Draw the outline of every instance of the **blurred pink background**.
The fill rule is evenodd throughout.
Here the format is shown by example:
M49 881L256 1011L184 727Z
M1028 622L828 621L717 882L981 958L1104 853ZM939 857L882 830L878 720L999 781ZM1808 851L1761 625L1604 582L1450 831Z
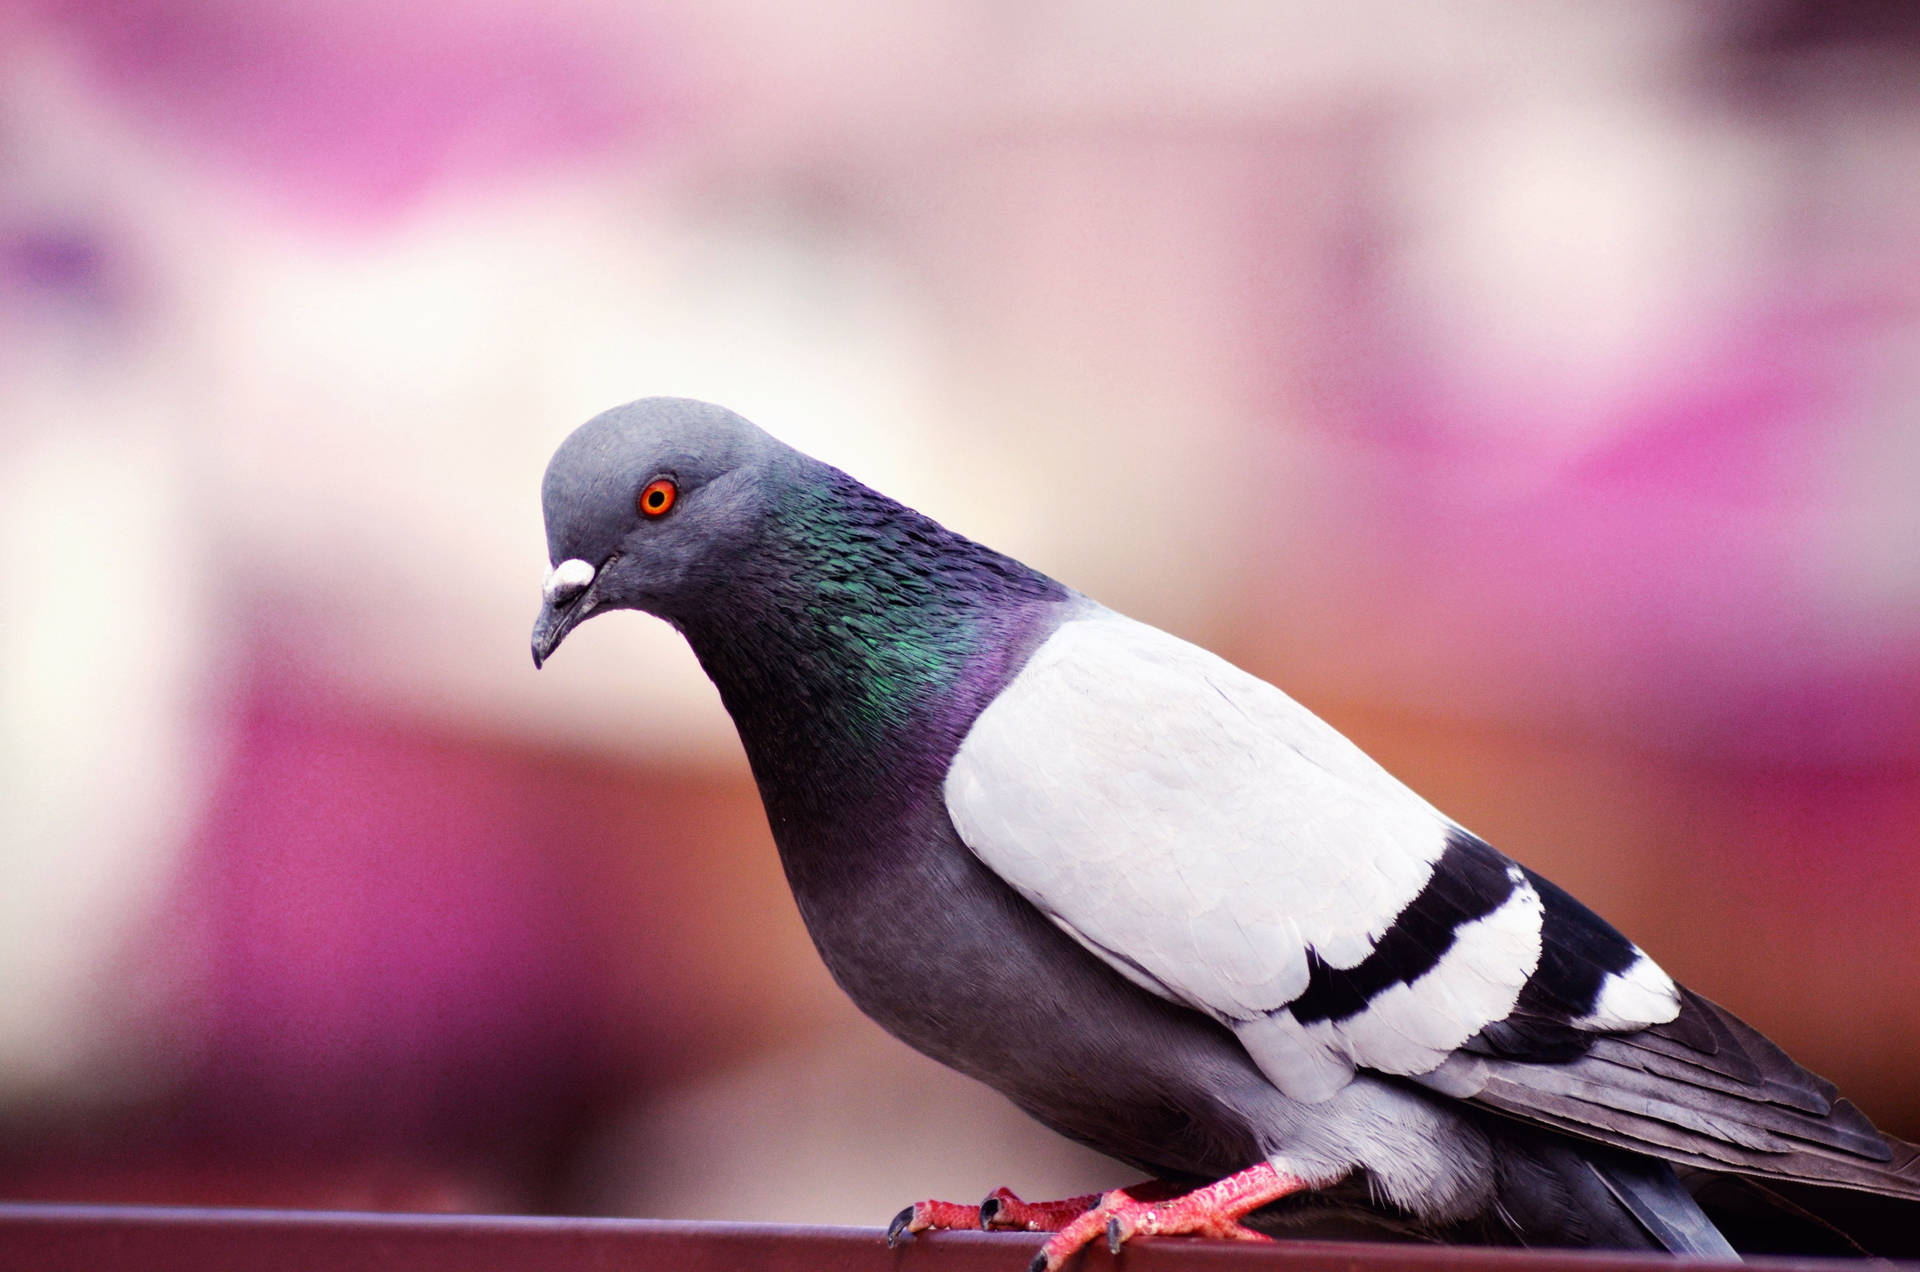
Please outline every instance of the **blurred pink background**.
M647 393L706 396L966 531L1283 684L1461 821L1591 901L1686 981L1750 1018L1898 1133L1920 1137L1920 209L1920 10L1891 3L1484 3L1383 0L1340 6L703 4L14 0L0 5L0 998L0 1197L638 1214L878 1223L915 1196L1077 1192L1128 1178L883 1036L839 999L798 927L731 726L677 636L635 615L590 624L537 676L526 649L545 561L537 482L551 448L588 414Z

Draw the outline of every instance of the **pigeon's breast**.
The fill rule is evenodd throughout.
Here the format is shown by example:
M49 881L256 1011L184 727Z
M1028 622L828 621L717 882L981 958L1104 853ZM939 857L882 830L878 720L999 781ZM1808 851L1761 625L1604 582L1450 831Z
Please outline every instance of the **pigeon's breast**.
M899 828L916 839L896 856L901 868L865 880L854 893L802 898L802 912L830 972L865 1014L916 1049L994 1087L1054 1130L1157 1174L1213 1178L1252 1163L1287 1117L1283 1102L1227 1031L1207 1019L1139 990L1052 925L967 851L940 810L930 809L923 823Z

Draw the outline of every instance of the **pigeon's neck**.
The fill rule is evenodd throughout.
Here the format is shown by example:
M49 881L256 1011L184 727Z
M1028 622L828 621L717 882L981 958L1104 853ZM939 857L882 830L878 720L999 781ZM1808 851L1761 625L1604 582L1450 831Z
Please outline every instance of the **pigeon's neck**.
M700 613L679 623L736 723L777 836L823 833L856 809L868 816L900 813L937 790L964 731L1058 621L1061 603L1075 595L1049 578L956 534L824 465L805 460L814 469L792 484L768 517L758 549Z

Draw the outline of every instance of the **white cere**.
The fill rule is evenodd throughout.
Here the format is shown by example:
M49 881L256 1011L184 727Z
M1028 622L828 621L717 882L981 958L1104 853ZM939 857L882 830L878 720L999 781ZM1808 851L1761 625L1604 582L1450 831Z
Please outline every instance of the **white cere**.
M543 586L543 598L548 605L555 606L564 604L574 599L591 584L595 576L595 569L587 562L577 558L563 561L553 567L546 577Z

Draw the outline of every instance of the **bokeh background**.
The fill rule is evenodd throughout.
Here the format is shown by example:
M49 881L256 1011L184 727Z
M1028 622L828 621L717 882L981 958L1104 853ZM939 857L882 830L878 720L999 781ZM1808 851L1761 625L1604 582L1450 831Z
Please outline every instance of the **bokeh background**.
M0 1197L880 1221L916 1195L1078 1191L1127 1178L883 1036L840 1000L804 939L727 718L676 636L638 615L590 623L539 676L526 651L545 559L536 488L551 447L588 414L646 393L711 397L957 527L1280 682L1463 822L1596 904L1681 977L1759 1024L1897 1133L1920 1131L1920 8L1862 0L1372 0L1334 5L533 0L257 4L234 0L5 0L0 11Z

